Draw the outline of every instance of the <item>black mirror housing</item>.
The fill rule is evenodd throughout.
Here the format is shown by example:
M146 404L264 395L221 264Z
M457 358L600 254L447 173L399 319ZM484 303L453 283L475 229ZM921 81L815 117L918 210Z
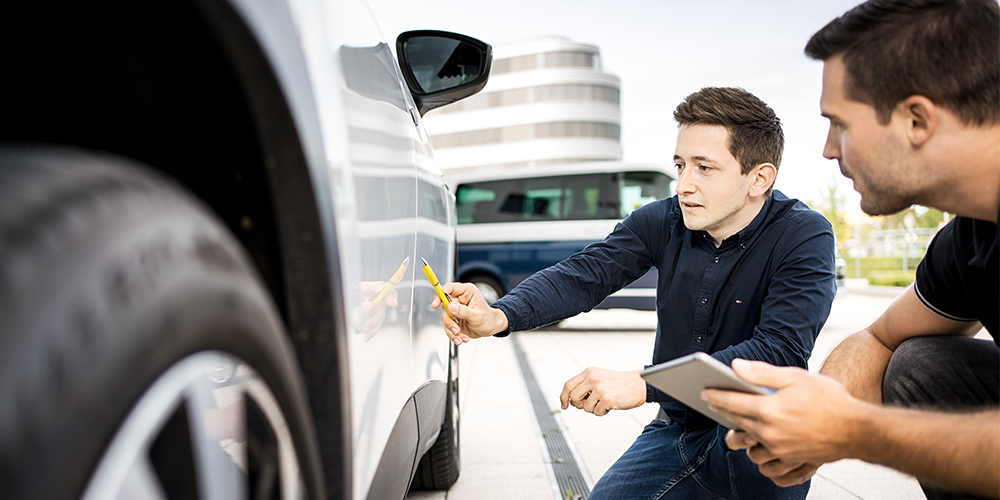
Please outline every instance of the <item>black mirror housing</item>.
M429 110L455 102L479 92L487 83L492 61L492 47L485 42L457 33L429 30L403 32L397 37L396 46L400 69L422 117Z

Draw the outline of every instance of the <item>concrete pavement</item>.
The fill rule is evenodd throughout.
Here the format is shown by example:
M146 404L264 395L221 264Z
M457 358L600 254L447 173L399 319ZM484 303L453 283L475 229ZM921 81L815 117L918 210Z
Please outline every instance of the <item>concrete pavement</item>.
M546 467L540 435L510 341L505 339L482 339L462 346L460 364L462 472L457 483L447 492L412 492L407 498L443 500L530 499L551 500L560 497L550 470ZM648 404L636 409L598 417L572 408L560 412L558 396L566 380L589 366L623 370L635 369L649 362L653 346L656 318L653 312L610 310L583 314L546 329L520 333L519 338L539 385L575 447L590 478L595 482L627 448L656 413L656 405ZM851 459L823 466L814 478L808 500L917 500L925 498L915 479L891 470ZM873 321L893 299L891 295L869 295L844 291L836 298L830 318L818 340L809 368L815 371L839 341Z

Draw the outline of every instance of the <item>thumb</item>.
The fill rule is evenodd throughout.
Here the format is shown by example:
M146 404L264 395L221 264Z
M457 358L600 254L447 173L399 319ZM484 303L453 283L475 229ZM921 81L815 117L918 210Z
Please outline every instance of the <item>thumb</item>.
M448 309L449 313L457 319L469 319L470 314L472 314L471 309L467 306L460 303L456 300L449 301Z
M732 363L732 367L739 377L751 383L776 389L783 388L790 385L796 381L804 370L796 367L777 367L764 362L741 359L734 359Z

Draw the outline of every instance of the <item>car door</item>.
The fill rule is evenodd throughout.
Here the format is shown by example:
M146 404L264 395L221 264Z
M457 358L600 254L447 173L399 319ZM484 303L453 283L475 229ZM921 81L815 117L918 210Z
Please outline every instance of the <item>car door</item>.
M416 156L420 138L415 125L412 100L405 89L394 56L363 2L356 0L335 3L336 11L327 11L331 57L339 61L343 72L341 92L347 127L349 187L354 201L343 209L354 211L347 227L341 227L341 241L355 241L341 257L348 305L350 374L355 499L369 496L368 490L385 453L399 453L410 456L388 457L392 463L405 464L407 474L415 457L413 447L385 450L396 424L412 426L412 435L416 435L416 412L413 404L407 404L418 385L411 350L415 278L424 279L418 272L416 248L417 201Z

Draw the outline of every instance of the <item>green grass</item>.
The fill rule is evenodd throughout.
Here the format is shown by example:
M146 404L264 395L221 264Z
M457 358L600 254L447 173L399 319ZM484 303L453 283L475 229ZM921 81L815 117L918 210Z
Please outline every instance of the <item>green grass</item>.
M919 261L918 259L908 259L906 272L903 271L903 258L861 258L860 278L867 279L870 285L881 286L891 286L906 287L915 280L915 270ZM846 278L858 278L857 259L847 259Z

